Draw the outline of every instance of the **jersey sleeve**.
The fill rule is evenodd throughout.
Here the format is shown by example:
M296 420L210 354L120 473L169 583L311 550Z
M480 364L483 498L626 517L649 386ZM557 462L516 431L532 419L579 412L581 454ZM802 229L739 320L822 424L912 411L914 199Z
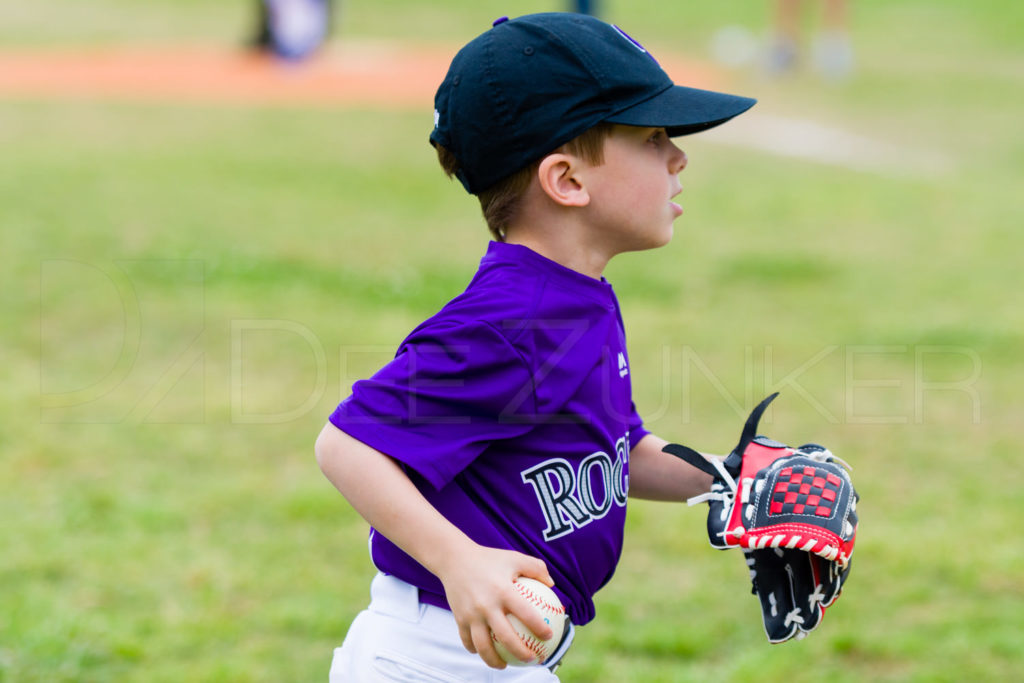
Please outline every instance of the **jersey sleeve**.
M354 383L351 395L342 401L330 417L332 425L411 468L437 488L444 486L486 449L492 441L518 437L530 429L530 418L537 409L532 375L524 359L500 332L485 322L466 323L437 323L421 326L403 342L394 359L369 379Z
M641 439L650 432L644 428L644 423L637 410L634 402L630 405L632 409L628 427L629 433L629 446L630 452L638 444Z

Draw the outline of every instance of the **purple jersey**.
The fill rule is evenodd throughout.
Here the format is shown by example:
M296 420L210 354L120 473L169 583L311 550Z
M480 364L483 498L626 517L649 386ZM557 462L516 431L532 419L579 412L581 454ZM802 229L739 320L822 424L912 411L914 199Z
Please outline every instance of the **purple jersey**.
M369 379L357 382L329 419L336 427L398 461L428 501L479 545L515 550L544 559L573 623L582 625L594 618L593 594L610 580L622 550L630 450L646 433L633 405L622 318L611 286L553 262L523 246L492 242L467 290L407 336L393 360ZM371 530L371 555L378 569L419 587L422 601L447 608L440 581L379 533Z

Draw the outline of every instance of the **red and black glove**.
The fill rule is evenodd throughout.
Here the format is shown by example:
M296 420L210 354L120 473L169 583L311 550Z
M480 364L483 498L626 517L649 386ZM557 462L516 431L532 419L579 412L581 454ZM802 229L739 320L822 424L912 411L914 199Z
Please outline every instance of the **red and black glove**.
M837 599L848 576L858 523L856 508L858 498L843 462L821 445L808 444L796 449L756 434L760 417L777 393L763 400L749 416L738 444L724 460L710 459L685 446L670 443L663 449L714 476L710 491L689 500L691 505L705 501L710 505L707 526L711 546L721 549L742 547L751 571L753 591L761 601L763 621L769 640L774 643L804 636L821 622L825 608Z

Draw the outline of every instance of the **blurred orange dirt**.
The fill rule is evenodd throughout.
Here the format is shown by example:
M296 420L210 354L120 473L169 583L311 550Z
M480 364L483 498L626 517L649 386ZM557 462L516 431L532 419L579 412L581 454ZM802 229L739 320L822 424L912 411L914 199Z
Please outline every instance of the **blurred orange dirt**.
M414 44L379 41L350 41L333 46L306 62L292 63L235 49L195 46L120 46L70 49L0 50L0 99L98 99L103 100L313 106L348 108L373 107L430 109L434 94L459 46L438 44ZM671 56L658 60L678 84L714 89L723 79L713 66Z

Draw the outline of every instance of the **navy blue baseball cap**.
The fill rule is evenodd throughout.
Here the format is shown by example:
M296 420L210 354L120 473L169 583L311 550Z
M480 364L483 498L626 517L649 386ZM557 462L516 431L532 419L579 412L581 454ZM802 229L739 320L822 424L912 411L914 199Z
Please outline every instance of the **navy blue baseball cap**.
M460 167L456 174L469 193L477 194L558 148L600 122L649 127L664 127L672 137L699 132L721 124L752 107L756 99L675 85L646 49L622 30L590 16L570 13L542 13L495 21L493 27L459 50L435 96L435 126L429 140L452 151Z

